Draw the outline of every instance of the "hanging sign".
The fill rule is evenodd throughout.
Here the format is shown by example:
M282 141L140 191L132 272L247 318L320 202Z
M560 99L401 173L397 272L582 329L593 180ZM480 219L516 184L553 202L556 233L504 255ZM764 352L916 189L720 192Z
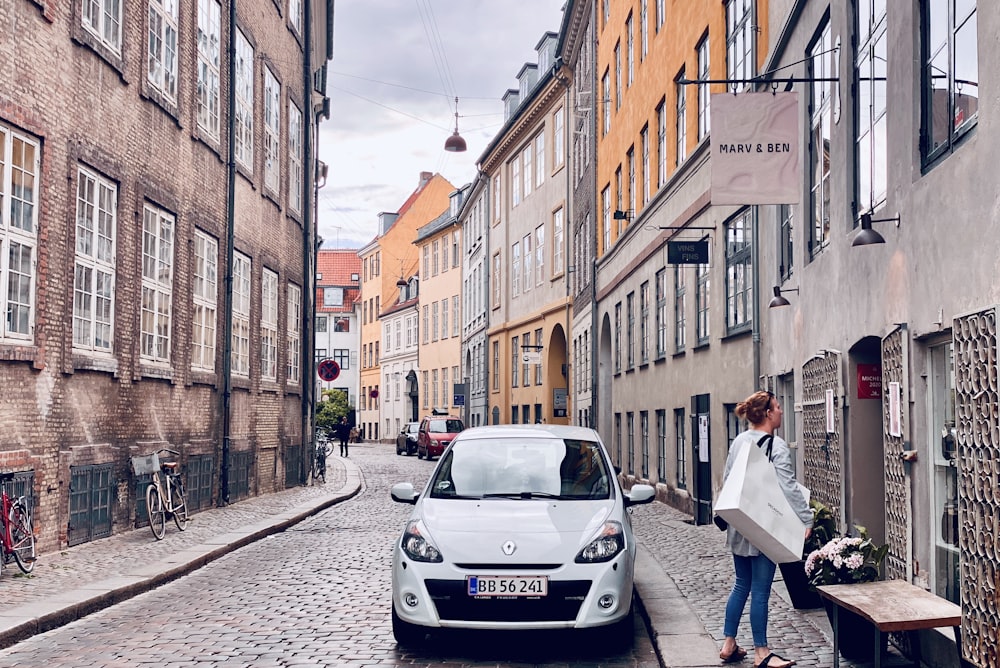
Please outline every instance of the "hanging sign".
M711 95L712 137L711 173L712 179L711 204L753 205L768 204L797 204L801 198L801 174L799 170L799 118L798 94L793 92L740 94L720 93Z
M667 241L667 248L668 264L688 264L701 265L709 263L709 248L707 239L702 241Z

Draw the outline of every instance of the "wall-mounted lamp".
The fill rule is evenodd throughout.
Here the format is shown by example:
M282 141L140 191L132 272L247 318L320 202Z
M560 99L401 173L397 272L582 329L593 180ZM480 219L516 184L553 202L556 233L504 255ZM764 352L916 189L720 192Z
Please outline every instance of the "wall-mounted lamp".
M615 210L613 213L613 220L631 220L632 216L632 212L629 210Z
M318 183L315 188L320 189L324 187L326 183L328 175L328 170L329 168L327 164L321 160L317 160L316 169Z
M782 293L799 292L798 288L791 288L782 290L779 286L773 286L773 297L768 304L768 308L772 308L785 306L789 306L790 302L786 298L782 296Z
M900 224L900 218L898 215L892 218L872 219L870 212L861 215L860 221L861 225L861 229L852 242L852 247L885 243L884 237L880 234L872 229L872 224L876 223L893 221L898 228Z

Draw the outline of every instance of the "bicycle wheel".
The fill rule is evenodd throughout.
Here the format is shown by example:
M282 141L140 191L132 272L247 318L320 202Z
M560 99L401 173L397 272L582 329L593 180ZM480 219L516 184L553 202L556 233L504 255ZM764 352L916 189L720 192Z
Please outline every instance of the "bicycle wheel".
M188 513L186 505L186 499L184 495L183 486L179 478L175 478L171 484L172 490L171 494L173 506L172 511L174 521L177 527L180 531L184 531L188 523Z
M166 515L162 500L159 494L154 480L147 489L146 496L146 502L149 519L150 528L154 536L157 540L161 540L164 536L165 530Z
M36 560L36 544L30 511L19 502L11 507L8 517L11 533L13 557L19 568L26 575L32 571Z

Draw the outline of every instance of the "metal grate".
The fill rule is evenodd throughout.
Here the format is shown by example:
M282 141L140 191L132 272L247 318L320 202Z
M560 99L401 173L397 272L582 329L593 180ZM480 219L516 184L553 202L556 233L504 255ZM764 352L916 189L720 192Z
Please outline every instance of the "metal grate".
M802 434L804 465L804 485L810 489L812 497L830 508L840 528L845 525L842 513L843 497L843 459L841 437L842 432L840 408L841 385L840 378L840 354L829 351L810 360L803 367L803 401ZM827 433L826 416L826 390L834 391L833 432Z
M229 476L229 496L231 503L248 497L250 488L250 475L253 462L253 455L252 451L241 451L231 453L231 462Z
M886 542L889 548L885 561L885 574L887 579L911 580L911 486L901 456L909 439L909 400L908 393L909 383L906 377L908 367L906 330L898 327L882 340L882 397L884 456L884 471L886 512L885 516ZM901 395L900 406L900 436L891 436L889 428L891 424L889 389L891 383L899 383Z
M114 494L113 464L108 464L71 467L71 480L69 497L70 505L68 533L68 544L72 546L111 535L112 525L111 505Z
M208 508L212 503L212 489L215 476L214 459L212 455L189 456L185 468L185 488L187 507L189 513Z

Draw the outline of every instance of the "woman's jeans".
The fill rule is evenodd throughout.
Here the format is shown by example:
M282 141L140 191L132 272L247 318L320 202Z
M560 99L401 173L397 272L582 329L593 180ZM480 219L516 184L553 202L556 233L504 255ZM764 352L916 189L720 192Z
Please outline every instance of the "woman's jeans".
M750 621L754 647L764 647L768 645L767 637L768 603L776 567L765 555L761 554L753 557L733 555L735 568L736 580L728 600L725 613L724 636L736 638L738 628L748 597L751 597L750 612Z

